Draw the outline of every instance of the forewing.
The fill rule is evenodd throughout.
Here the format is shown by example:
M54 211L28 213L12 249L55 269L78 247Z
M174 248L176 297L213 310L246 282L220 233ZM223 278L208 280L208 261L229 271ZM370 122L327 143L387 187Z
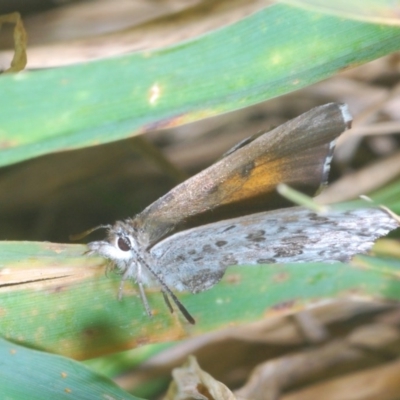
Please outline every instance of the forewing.
M256 138L248 144L242 145L215 164L179 185L148 207L134 219L140 233L141 244L149 248L161 239L179 229L202 225L207 223L284 206L283 201L275 192L277 184L284 182L305 193L313 194L327 178L335 139L350 126L351 118L346 105L331 103L314 109Z
M333 211L320 215L300 206L275 211L255 214L211 224L178 233L160 242L151 249L152 265L156 272L161 275L168 286L180 290L187 290L194 293L208 289L220 280L229 265L246 265L303 262L321 262L348 261L353 255L369 251L375 240L398 227L398 223L385 211L375 208L370 208L347 211Z

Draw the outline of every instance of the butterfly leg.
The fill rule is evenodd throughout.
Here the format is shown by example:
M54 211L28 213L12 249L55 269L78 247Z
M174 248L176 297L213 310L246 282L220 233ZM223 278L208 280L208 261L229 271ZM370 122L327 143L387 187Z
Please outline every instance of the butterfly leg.
M124 284L127 279L132 278L132 270L135 268L132 268L136 265L133 263L129 263L131 264L125 264L123 271L122 277L120 283L118 291L118 300L121 301L123 297L123 294ZM112 268L115 268L115 266L112 266ZM107 274L107 269L106 272Z
M123 297L123 291L125 280L127 280L129 274L128 273L128 267L122 276L119 287L118 292L118 300L121 301Z
M167 294L163 289L161 289L164 300L170 312L173 313L173 309Z
M145 293L144 288L142 281L142 267L140 263L138 263L137 266L137 278L136 276L138 287L139 285L139 290L141 299L147 315L152 318L152 312Z

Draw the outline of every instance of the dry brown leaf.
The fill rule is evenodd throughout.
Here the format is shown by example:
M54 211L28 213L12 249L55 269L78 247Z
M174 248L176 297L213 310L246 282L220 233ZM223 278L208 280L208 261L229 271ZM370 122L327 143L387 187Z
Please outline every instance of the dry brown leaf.
M322 13L326 13L339 16L343 18L347 18L379 24L396 25L400 25L399 12L399 4L395 1L362 1L358 0L354 1L342 1L308 0L285 0L287 3L302 7L311 9Z
M174 379L170 386L167 394L164 399L167 400L189 400L193 399L198 400L235 400L237 399L226 386L201 369L194 356L189 356L188 361L180 368L174 369L172 373Z
M378 161L362 169L347 175L330 185L318 196L314 199L320 204L326 204L339 202L357 198L361 195L371 192L383 186L400 174L400 152L397 152L389 157L380 161Z
M139 21L138 25L126 27L124 29L92 36L84 36L76 39L44 44L38 44L30 48L28 68L46 68L72 64L139 51L161 48L185 41L235 22L269 5L270 1L263 0L204 0L194 4L190 3L192 7L173 9L171 14L157 16L152 20L142 22L135 14L135 21ZM100 15L96 14L96 2L92 2L93 8L90 20L96 15L99 19L98 24L102 24L101 17L107 25L107 14ZM0 66L4 64L4 59L10 56L8 50L0 51ZM85 24L85 16L78 15L74 25ZM37 26L31 29L43 30L43 25L37 17L36 20ZM57 27L53 25L49 35L57 36ZM110 2L109 7L116 7L114 2Z
M317 388L332 385L334 391L335 382L343 382L341 389L354 388L358 380L363 380L357 375L365 374L370 377L370 369L359 374L350 374L340 378L328 380L327 383L314 383L350 371L364 369L383 363L387 357L399 357L400 332L396 327L382 324L371 324L357 329L344 339L335 340L325 345L268 361L255 368L247 382L240 390L234 391L237 396L254 400L273 400L279 398L282 392L307 384L311 384L309 388L299 390L281 398L286 400L305 399L328 399L324 394L324 389ZM347 399L345 392L338 391L332 394L332 399ZM388 367L373 368L382 372L382 384L385 380L383 369ZM364 399L364 397L354 397L354 399ZM376 399L386 398L377 395ZM354 375L356 382L351 383ZM379 391L384 389L383 383ZM349 399L353 399L351 393Z
M238 387L246 381L250 373L256 366L265 360L277 359L294 350L309 346L310 341L301 331L297 322L290 316L273 318L239 327L230 328L185 340L155 355L129 373L117 378L116 382L128 391L136 387L149 384L155 379L170 377L170 371L183 363L190 354L195 355L208 372L218 379L233 387ZM341 301L335 301L312 310L313 317L329 331L331 337L336 335L331 330L332 326L342 326L354 318L362 319L364 315L379 312L387 308L376 303ZM369 316L367 321L371 321ZM217 359L214 354L218 354Z
M13 33L14 43L14 50L10 67L3 72L16 72L20 71L24 69L27 63L27 56L26 52L27 44L27 37L21 17L18 12L8 14L0 15L0 26L5 23L10 23L15 25Z
M380 367L370 369L327 381L288 395L282 396L280 400L308 400L313 399L336 400L398 400L400 396L400 381L399 377L400 369L400 361L396 361Z

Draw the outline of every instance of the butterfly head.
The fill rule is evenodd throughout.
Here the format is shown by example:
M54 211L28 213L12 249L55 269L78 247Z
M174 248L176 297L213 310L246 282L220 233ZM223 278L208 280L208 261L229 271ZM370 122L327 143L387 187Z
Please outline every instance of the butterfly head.
M160 286L167 304L172 313L173 310L167 297L168 295L177 306L189 323L194 324L195 320L166 284L161 276L156 273L145 259L146 258L143 250L138 241L139 233L133 220L126 220L128 221L118 222L111 226L106 226L108 232L106 240L88 243L89 250L88 254L98 254L108 259L119 269L123 276L119 291L118 299L122 299L122 283L129 278L134 278L139 285L139 291L146 313L150 316L152 315L150 307L145 293L143 289L143 284L151 286L155 285Z
M108 226L107 238L103 241L98 241L87 243L91 254L98 254L112 261L118 266L126 265L127 262L136 260L139 249L138 243L136 238L137 234L129 221L124 222L118 222L112 226Z

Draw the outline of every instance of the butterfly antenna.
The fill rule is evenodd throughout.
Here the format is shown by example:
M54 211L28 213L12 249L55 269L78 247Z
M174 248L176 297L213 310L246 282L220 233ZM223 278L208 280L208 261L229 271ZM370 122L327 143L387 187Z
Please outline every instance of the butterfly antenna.
M70 235L69 238L72 241L76 241L81 239L89 235L93 232L99 229L107 229L111 228L111 225L99 225L97 226L89 229L81 233L77 234Z
M167 306L171 313L173 313L173 309L170 302L168 297L166 293L162 290L161 290L164 300Z
M169 288L161 279L161 278L157 276L154 272L150 270L157 278L162 287L165 292L165 295L169 295L172 299L188 322L193 325L195 324L195 320L184 306L175 295Z
M140 296L146 312L149 317L152 317L152 312L149 304L144 290L143 284L140 280L138 283L139 287ZM140 274L139 272L138 276Z

